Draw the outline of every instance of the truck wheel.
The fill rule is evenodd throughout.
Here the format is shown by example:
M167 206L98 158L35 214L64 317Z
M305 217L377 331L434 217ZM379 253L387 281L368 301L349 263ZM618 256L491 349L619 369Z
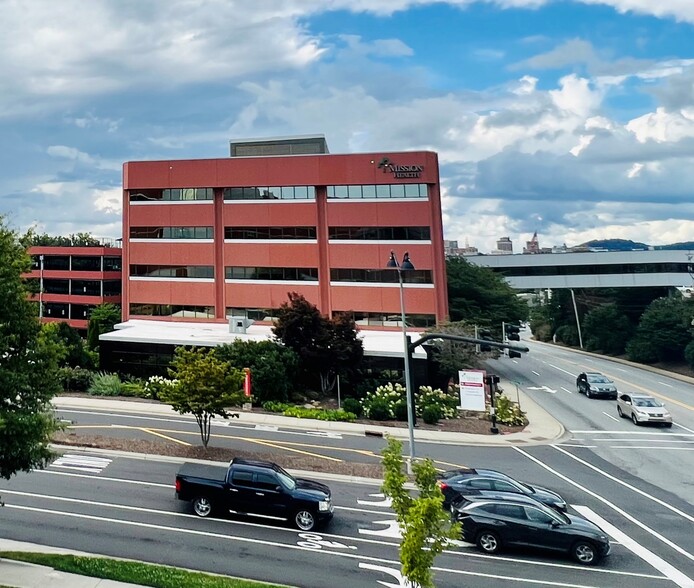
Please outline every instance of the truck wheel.
M311 531L316 525L316 521L315 517L313 513L307 510L301 509L296 512L294 518L294 523L297 528L303 531Z
M195 498L192 503L195 514L201 517L205 517L209 516L212 512L212 504L208 497L203 496Z

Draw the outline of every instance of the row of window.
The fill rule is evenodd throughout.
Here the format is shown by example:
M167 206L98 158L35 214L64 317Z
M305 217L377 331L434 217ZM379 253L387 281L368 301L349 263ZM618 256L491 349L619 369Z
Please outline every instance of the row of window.
M85 256L53 255L43 255L43 270L73 271L121 271L122 267L122 259L119 257ZM41 269L40 255L32 255L32 269L37 270Z
M129 194L129 198L131 202L146 201L186 201L213 200L214 194L213 188L177 188L175 189L155 189L134 191Z
M282 187L248 187L224 188L223 195L224 200L315 200L315 187L311 186L284 186Z
M249 267L225 267L225 279L238 280L314 281L318 281L318 268ZM130 270L130 275L134 277L195 278L214 278L214 266L133 265ZM333 268L330 273L330 281L343 282L398 283L398 272L391 269L381 269ZM432 283L432 270L408 270L401 272L404 283Z
M55 303L49 302L47 303L43 303L43 317L50 318L70 319L81 320L88 320L91 312L97 306L89 305L72 304L64 303Z
M561 276L584 275L627 274L688 273L688 263L641 263L639 264L611 264L540 266L509 268L492 268L496 271L510 277L531 276Z
M430 227L426 226L420 227L329 227L329 239L334 240L376 240L380 241L389 240L430 240Z
M240 279L257 280L298 281L318 281L318 268L290 268L268 267L225 267L225 278L236 280Z
M240 239L244 240L253 239L316 239L316 227L225 227L224 239Z
M121 294L122 288L122 284L120 280L80 280L58 279L43 279L43 292L49 294L70 295L103 296L117 296Z
M355 185L327 186L327 197L337 199L428 198L428 184L380 184L378 185ZM223 200L315 200L316 190L314 186L251 186L245 187L223 188ZM209 201L214 199L214 188L176 188L174 189L144 189L130 192L129 196L130 202L163 201Z
M145 239L214 239L214 227L197 226L193 227L168 227L130 227L130 239L136 239L140 238Z
M152 304L132 303L130 306L130 314L140 316L151 316L177 318L194 318L211 319L215 318L215 310L213 306L191 306L163 304Z
M391 314L368 312L356 312L354 311L350 313L354 319L357 325L366 326L402 326L402 318L401 314ZM436 325L436 317L432 314L406 314L405 318L407 326L424 328L431 327Z
M337 186L327 186L327 197L330 199L371 199L408 198L428 198L428 188L427 184L380 184L378 185L359 185Z

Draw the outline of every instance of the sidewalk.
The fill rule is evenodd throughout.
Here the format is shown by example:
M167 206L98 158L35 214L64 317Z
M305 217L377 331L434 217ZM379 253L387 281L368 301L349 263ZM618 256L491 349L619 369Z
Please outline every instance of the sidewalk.
M520 389L518 393L521 407L530 423L523 431L509 434L494 435L447 432L415 428L414 435L416 441L433 442L445 444L468 445L511 446L519 445L529 446L556 442L565 435L565 429L559 422ZM408 439L408 427L394 427L342 422L322 421L315 419L300 419L274 414L259 413L250 411L240 411L238 422L247 424L362 435L382 435L387 434L400 439ZM169 405L153 402L140 402L116 400L94 397L76 397L62 396L53 399L53 405L57 408L84 410L97 409L123 413L156 415L160 417L181 418ZM515 400L515 385L503 380L499 383L511 399Z

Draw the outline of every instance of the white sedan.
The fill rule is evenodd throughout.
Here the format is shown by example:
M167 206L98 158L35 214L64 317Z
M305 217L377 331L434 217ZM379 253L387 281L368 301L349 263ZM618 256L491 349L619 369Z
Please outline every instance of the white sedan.
M641 394L620 394L617 400L617 411L620 417L625 418L630 418L635 425L650 423L658 423L668 427L672 427L672 419L671 415L662 402L650 396Z

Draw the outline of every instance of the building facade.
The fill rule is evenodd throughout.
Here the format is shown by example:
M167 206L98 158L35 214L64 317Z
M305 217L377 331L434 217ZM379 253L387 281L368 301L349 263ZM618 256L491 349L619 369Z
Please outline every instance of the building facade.
M75 246L33 246L28 250L32 260L32 271L24 277L36 280L39 285L33 299L39 302L41 322L50 322L63 321L80 330L87 330L90 311L98 305L106 303L121 304L122 276L122 250L116 247L96 246L85 247Z
M231 157L222 159L126 162L123 175L123 320L136 319L222 323L231 316L257 320L270 319L292 290L301 293L325 314L351 311L360 326L401 326L398 271L385 268L392 250L400 262L407 251L415 270L402 270L407 325L425 327L447 318L448 309L437 155L429 151L367 154L305 154ZM256 151L236 149L243 154Z

